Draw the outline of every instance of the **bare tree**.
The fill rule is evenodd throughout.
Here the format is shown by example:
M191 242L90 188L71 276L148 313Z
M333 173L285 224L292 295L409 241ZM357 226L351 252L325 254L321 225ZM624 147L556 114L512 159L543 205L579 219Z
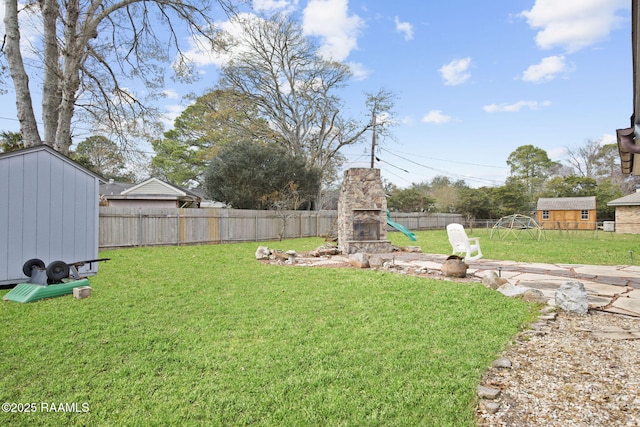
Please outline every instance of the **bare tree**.
M237 21L241 29L237 37L227 33L219 41L231 55L231 59L222 69L221 86L244 96L256 105L262 117L267 120L280 136L283 144L296 156L305 156L309 165L327 171L336 159L341 148L362 140L364 134L372 126L368 120L362 123L345 118L341 111L341 102L335 92L345 86L351 75L349 68L342 63L325 60L319 56L317 47L304 34L299 24L286 15L277 14L267 19L242 19Z
M148 124L155 123L155 111L147 107L145 102L121 82L140 81L155 95L161 92L166 65L173 54L178 55L173 67L179 76L188 78L190 69L182 45L184 35L179 32L184 26L191 35L212 44L215 37L212 15L212 4L217 4L227 14L231 14L233 0L104 0L31 0L20 10L18 0L5 0L5 22L6 33L4 53L16 93L17 112L23 138L27 147L44 143L63 153L68 154L72 136L72 121L78 109L98 127L108 127L110 132L120 136L143 131ZM40 134L34 112L29 70L25 65L20 43L20 22L18 18L21 13L40 14L42 20L41 39L35 47L43 68L31 72L42 74L42 117L44 140Z
M371 125L372 131L371 146L370 167L373 168L374 164L376 148L379 143L377 138L388 136L388 129L392 123L392 118L393 114L392 111L396 98L395 94L385 89L381 89L376 93L367 93L366 103L371 115Z
M577 172L579 176L590 178L595 178L595 172L601 152L601 145L600 141L588 140L584 146L577 147L575 148L567 147L568 162Z

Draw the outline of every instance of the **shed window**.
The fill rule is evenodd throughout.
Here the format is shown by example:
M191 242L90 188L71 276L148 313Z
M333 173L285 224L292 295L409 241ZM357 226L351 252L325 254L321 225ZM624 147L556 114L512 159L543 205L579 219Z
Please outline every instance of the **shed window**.
M548 220L550 219L550 215L549 210L543 210L542 213L542 219L544 220Z
M588 220L589 218L589 211L587 210L581 210L581 220Z

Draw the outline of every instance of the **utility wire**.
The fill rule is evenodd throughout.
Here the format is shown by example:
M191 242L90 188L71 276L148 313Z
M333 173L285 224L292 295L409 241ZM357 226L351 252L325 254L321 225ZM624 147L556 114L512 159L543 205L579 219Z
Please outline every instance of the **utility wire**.
M495 169L497 168L504 169L509 169L508 167L502 166L488 165L472 163L443 159L417 155L412 153L409 153L398 151L395 152L411 156L418 157L426 159L452 163L472 166L483 167ZM391 152L381 147L380 149L387 152ZM394 154L393 152L390 153Z
M411 173L409 171L394 165L386 161L380 159L379 157L375 156L375 160L379 162L388 164L388 165L400 170L407 173Z
M500 184L500 182L496 180L487 179L475 177L471 177L456 173L432 167L416 162L406 157L397 154L385 149L382 149L386 152L399 158L426 169L431 170L437 172L446 176L451 176L459 178L465 180L473 180L481 182L486 182L492 184Z

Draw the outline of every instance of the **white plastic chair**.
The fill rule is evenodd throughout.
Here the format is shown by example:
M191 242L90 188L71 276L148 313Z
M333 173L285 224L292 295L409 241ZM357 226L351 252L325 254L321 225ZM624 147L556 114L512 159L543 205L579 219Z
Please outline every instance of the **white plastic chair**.
M468 238L462 225L457 223L452 223L446 226L449 241L453 249L453 254L459 255L464 254L464 259L468 261L476 260L481 258L482 254L478 238Z

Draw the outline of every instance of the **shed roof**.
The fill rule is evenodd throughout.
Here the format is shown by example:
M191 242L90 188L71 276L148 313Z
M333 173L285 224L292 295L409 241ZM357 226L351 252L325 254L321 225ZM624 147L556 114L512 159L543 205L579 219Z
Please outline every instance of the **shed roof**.
M52 147L42 144L4 153L0 153L0 159L14 157L36 152L41 151L47 152L52 155L61 159L66 163L71 165L87 174L92 176L105 183L106 179L87 168L76 162L74 160L55 150Z
M608 206L640 206L640 192L636 191L636 192L620 198L612 200L606 204Z
M587 197L569 197L547 198L538 198L537 210L591 210L596 209L596 196L589 196Z

